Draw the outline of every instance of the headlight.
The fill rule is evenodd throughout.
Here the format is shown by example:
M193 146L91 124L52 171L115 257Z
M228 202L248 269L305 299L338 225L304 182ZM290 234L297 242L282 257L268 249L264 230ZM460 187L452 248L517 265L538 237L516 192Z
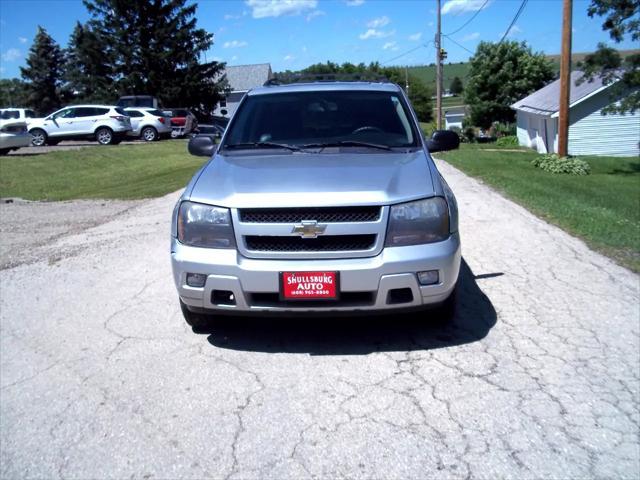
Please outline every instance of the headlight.
M189 246L215 248L235 248L235 241L231 222L230 213L228 209L184 201L180 206L178 213L177 226L178 240L182 243Z
M414 245L444 241L449 235L449 215L446 201L440 197L433 198L397 205L391 206L386 242L387 247Z

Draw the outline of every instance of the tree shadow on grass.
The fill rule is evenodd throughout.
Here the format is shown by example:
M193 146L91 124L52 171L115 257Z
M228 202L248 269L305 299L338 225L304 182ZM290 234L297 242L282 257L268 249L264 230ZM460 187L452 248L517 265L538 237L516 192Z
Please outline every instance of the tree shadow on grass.
M307 353L313 355L362 355L375 352L426 350L465 344L478 341L485 337L497 321L496 312L489 298L481 291L471 270L463 259L460 275L456 314L451 322L444 324L435 319L433 311L379 316L335 317L307 317L302 316L291 318L269 317L229 317L215 319L207 333L209 343L215 347L234 350L276 353ZM501 274L486 273L479 277L490 278Z

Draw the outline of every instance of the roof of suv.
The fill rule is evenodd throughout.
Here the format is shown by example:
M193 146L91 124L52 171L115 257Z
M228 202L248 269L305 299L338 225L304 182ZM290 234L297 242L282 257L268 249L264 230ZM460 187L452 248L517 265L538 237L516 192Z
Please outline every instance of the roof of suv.
M374 82L338 82L323 82L295 83L280 85L274 85L259 87L249 91L247 95L259 95L290 92L336 91L343 91L347 90L358 91L377 91L396 92L400 91L400 87L396 84L385 82L386 83Z

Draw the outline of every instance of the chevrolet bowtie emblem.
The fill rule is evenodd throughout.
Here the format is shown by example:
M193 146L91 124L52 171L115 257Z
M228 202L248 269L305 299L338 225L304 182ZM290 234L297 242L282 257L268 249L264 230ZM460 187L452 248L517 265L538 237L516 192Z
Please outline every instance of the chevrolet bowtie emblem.
M292 234L299 234L302 238L311 239L316 238L320 235L324 233L326 229L326 225L320 225L314 220L304 220L299 224L294 226L292 230Z

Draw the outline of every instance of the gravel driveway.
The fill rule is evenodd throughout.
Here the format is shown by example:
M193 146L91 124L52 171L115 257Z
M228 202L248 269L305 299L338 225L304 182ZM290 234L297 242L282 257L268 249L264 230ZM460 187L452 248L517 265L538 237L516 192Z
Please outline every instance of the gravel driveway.
M194 335L182 320L171 278L168 251L169 216L177 194L139 204L97 227L55 239L40 261L0 271L0 478L139 478L343 478L637 478L640 474L640 400L639 277L586 248L583 244L442 162L438 165L456 193L460 204L464 262L458 315L450 327L433 326L427 318L239 320L218 323L209 334ZM51 250L57 252L59 261L49 262Z

